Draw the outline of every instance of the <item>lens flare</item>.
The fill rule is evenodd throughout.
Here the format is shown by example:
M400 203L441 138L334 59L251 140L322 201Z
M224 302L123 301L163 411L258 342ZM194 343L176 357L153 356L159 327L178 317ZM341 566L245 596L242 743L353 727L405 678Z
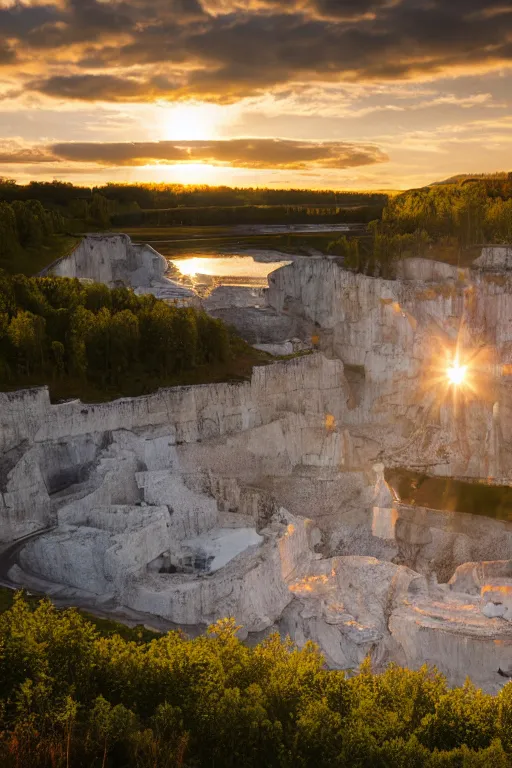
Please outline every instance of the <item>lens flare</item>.
M464 382L466 375L467 370L467 366L462 366L456 361L447 369L447 376L450 383L456 386L461 386Z

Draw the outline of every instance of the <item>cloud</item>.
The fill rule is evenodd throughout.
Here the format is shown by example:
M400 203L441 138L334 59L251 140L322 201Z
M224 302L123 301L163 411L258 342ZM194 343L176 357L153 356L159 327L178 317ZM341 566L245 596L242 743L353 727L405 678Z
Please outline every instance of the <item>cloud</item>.
M13 64L16 60L16 54L14 50L4 41L0 41L0 66L5 65Z
M30 81L26 86L26 90L39 92L43 94L68 100L97 101L116 103L139 102L150 101L170 95L174 89L171 83L165 78L152 78L149 82L132 77L121 77L109 74L77 74L75 75L58 75L46 79Z
M27 146L15 141L0 141L0 164L36 164L55 161L55 157L51 149L37 145L33 146Z
M321 169L344 169L386 162L389 158L379 148L371 145L343 142L294 141L283 139L234 139L213 141L111 142L66 142L47 146L23 147L16 146L3 150L0 146L0 163L4 165L11 163L47 163L53 159L55 163L65 162L86 164L91 163L106 167L120 167L164 164L201 163L245 169L285 169L292 170Z
M32 5L21 2L0 9L0 27L13 47L8 57L0 51L0 65L10 66L16 53L21 62L45 75L28 80L27 89L61 99L124 101L177 100L199 98L228 103L287 85L296 87L309 82L382 82L443 75L512 65L512 14L504 0L301 0L77 0L64 0L60 5L48 0L46 4Z

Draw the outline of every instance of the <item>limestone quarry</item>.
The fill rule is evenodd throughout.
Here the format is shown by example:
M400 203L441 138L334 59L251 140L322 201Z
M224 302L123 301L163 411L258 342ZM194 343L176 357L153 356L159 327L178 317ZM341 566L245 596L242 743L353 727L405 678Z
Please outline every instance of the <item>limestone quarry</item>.
M300 258L270 274L268 291L220 287L202 302L206 310L233 323L247 340L281 354L306 350L293 358L254 369L251 381L165 389L148 396L93 405L74 400L51 405L47 388L0 393L0 536L3 543L0 572L4 584L25 586L66 601L117 615L197 630L220 617L235 616L243 634L279 631L301 645L310 639L319 643L330 666L354 671L369 653L377 669L392 661L415 669L425 663L437 666L453 684L462 684L468 673L476 684L495 692L512 673L512 517L493 518L485 515L403 503L384 478L388 469L403 468L437 477L511 486L512 470L512 249L487 248L469 270L417 258L402 262L396 281L354 274L328 258ZM200 302L200 298L167 278L164 258L146 246L134 246L125 235L87 237L73 254L50 268L50 273L131 286L169 300ZM465 371L465 381L456 387L446 374L455 361Z

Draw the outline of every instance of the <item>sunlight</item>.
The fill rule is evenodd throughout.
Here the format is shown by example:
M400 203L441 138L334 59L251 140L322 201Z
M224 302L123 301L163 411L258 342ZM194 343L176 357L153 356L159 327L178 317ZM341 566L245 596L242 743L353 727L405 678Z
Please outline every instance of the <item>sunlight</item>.
M184 163L173 166L173 172L172 176L174 181L184 184L215 184L217 176L217 168L209 164L197 163Z
M182 275L190 277L198 275L207 275L213 277L221 277L226 280L231 278L237 281L247 279L252 281L259 280L265 285L269 274L274 270L292 263L285 260L277 262L257 262L252 257L241 254L223 257L214 252L207 256L195 256L171 259L172 264L179 269ZM329 420L329 428L334 428ZM330 416L326 419L335 419Z
M218 138L221 125L225 124L225 116L221 107L211 104L178 104L162 111L160 115L161 130L162 138L169 140L210 140Z
M447 369L447 374L449 382L455 386L459 386L463 384L465 380L467 371L467 366L461 366L458 361L454 361L452 365Z
M178 267L182 275L193 277L199 274L209 274L208 267L209 260L198 257L187 258L189 259L177 260L173 260L173 264Z
M425 368L425 375L422 386L427 390L435 392L435 401L438 405L451 400L457 409L463 402L468 402L475 398L495 401L495 396L493 384L494 378L493 370L496 351L494 347L480 344L473 347L464 347L462 341L462 329L455 343L448 345L440 338L433 338L432 356Z

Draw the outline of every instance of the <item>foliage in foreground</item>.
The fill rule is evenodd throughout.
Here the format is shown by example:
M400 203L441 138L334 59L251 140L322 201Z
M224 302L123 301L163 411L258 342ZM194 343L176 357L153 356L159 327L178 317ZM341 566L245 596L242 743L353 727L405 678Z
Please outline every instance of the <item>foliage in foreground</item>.
M184 383L185 373L202 368L206 381L211 368L227 362L240 351L242 342L232 336L222 322L194 309L170 306L150 295L138 297L130 290L122 288L112 290L101 284L82 284L78 281L65 278L29 278L23 275L9 276L0 272L0 386L12 388L34 384L50 384L52 391L85 396L94 388L105 396L140 394L165 385Z
M238 641L234 621L224 620L211 627L208 634L191 641L174 632L148 642L126 640L117 635L104 637L75 610L58 611L45 599L33 611L20 594L11 608L0 617L0 764L6 768L114 767L136 768L213 766L217 768L241 766L381 768L506 768L512 764L512 684L507 684L496 698L485 694L470 685L449 691L442 676L425 668L417 672L391 667L383 675L373 675L367 662L359 675L348 680L342 672L327 671L316 647L309 643L302 651L274 635L252 650Z

